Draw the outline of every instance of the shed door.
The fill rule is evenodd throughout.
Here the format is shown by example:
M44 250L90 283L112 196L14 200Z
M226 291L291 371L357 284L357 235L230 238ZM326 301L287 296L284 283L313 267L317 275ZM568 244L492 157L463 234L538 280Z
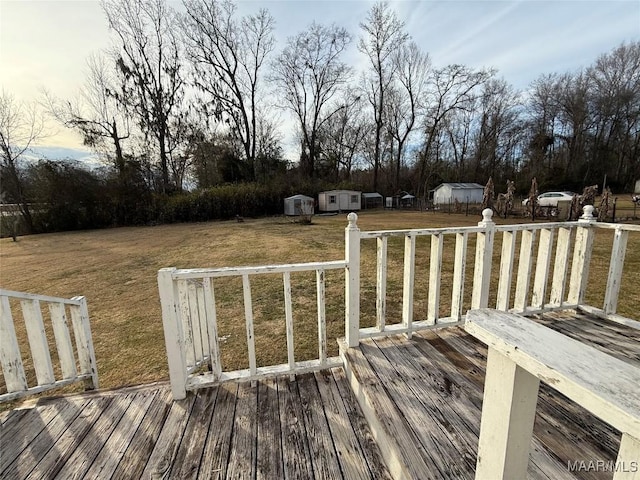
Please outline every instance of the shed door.
M339 209L342 210L347 210L350 208L349 199L349 194L345 193L340 193L339 196Z

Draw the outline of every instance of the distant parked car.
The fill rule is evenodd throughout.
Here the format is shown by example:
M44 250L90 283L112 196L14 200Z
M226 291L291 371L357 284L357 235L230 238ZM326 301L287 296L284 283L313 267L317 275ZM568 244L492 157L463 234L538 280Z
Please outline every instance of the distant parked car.
M571 200L575 194L572 192L548 192L542 194L537 197L538 205L544 207L557 207L560 200ZM528 198L522 201L522 206L527 206L529 201Z

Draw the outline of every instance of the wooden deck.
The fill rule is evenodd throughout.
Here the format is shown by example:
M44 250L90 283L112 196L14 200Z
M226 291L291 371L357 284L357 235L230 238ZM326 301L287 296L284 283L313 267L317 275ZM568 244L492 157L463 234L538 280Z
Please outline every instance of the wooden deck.
M203 389L179 402L172 402L168 384L97 394L86 394L47 401L36 408L12 411L3 418L1 440L0 478L7 479L84 479L190 478L337 479L344 478L381 479L390 478L378 449L345 380L343 369L338 369L299 376L292 383L288 376L251 385L228 383L218 387Z
M168 383L42 400L35 407L4 412L0 434L0 479L83 478L294 478L298 479L391 478L383 459L409 464L408 477L421 479L473 478L480 425L486 354L486 347L459 328L453 327L414 334L412 340L398 335L361 342L361 348L348 350L346 372L341 368L296 377L294 382L287 376L251 384L227 384L201 390L182 401L172 403ZM529 476L538 479L581 478L612 478L612 472L582 471L570 474L567 462L615 461L621 434L544 385L539 395ZM548 313L536 319L543 324L640 367L640 331L581 313ZM368 406L362 411L358 399Z
M392 473L402 472L410 478L457 479L474 477L480 425L487 347L457 327L415 333L411 340L398 336L366 340L356 349L349 349L346 354L348 373L378 440L386 444L387 464L396 466ZM620 433L546 385L541 384L534 430L534 437L528 472L529 478L542 479L592 479L612 478L613 472L597 471L569 472L569 462L615 462L620 442ZM537 316L536 320L556 330L640 367L640 331L585 314L556 313Z

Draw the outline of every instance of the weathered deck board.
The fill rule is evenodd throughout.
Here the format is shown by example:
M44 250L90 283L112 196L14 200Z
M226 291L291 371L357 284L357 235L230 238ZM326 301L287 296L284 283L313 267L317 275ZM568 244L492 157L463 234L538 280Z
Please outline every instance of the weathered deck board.
M227 474L227 478L236 479L240 479L253 478L255 472L256 452L256 426L257 396L255 391L257 387L252 388L250 382L240 383L238 389L231 444L231 449Z
M226 384L218 387L218 392L215 407L209 428L209 432L204 449L199 472L200 478L222 479L226 477L231 436L235 409L235 400L238 388L238 384Z
M278 404L278 388L275 379L269 379L260 383L258 388L257 435L257 453L256 476L258 480L268 480L276 478L283 478L283 468L282 451L280 422Z
M391 477L379 451L379 447L376 443L370 428L362 414L352 393L348 390L349 386L343 369L333 369L332 372L337 388L335 395L337 399L340 396L346 413L346 417L341 417L342 422L346 418L351 419L351 426L354 431L362 452L362 457L359 457L367 466L371 474L371 478L383 480L390 479ZM345 479L349 477L345 473ZM365 474L362 478L368 478Z
M137 429L127 449L122 456L112 476L112 480L125 480L129 478L140 478L148 460L160 434L160 432L171 407L170 388L160 389L148 408L144 417L139 425L136 425Z
M296 382L289 381L288 377L279 377L278 385L279 411L284 413L280 417L285 478L313 478L313 468L310 460L311 456L305 426L301 404L298 400L298 387Z

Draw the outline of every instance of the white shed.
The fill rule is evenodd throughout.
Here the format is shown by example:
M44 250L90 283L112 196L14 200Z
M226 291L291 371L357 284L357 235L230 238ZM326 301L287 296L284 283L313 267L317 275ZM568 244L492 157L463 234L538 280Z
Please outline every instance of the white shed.
M361 191L339 190L332 190L319 193L318 202L319 211L324 212L329 212L352 211L361 209Z
M310 215L314 215L314 199L310 197L304 195L298 194L284 199L284 214L289 216Z
M443 183L434 189L433 202L435 204L448 204L456 201L463 203L481 203L483 199L484 188L482 185L475 183Z

